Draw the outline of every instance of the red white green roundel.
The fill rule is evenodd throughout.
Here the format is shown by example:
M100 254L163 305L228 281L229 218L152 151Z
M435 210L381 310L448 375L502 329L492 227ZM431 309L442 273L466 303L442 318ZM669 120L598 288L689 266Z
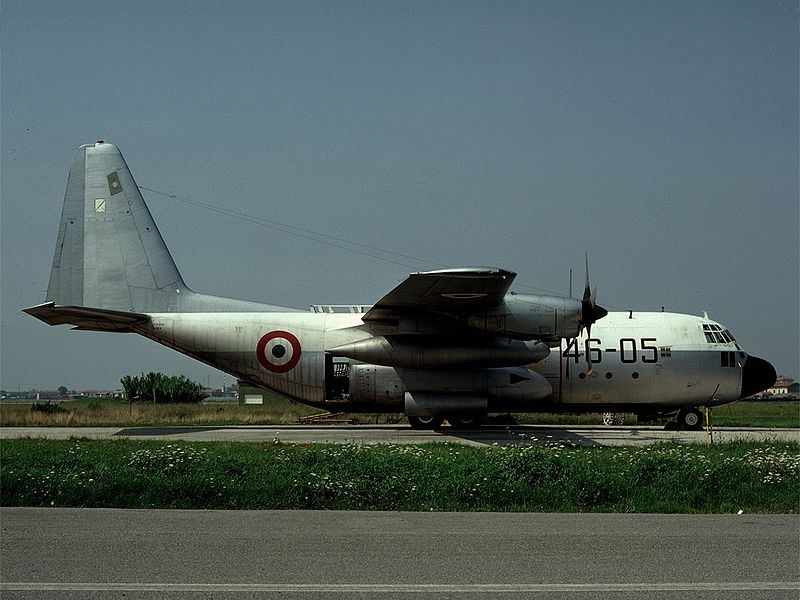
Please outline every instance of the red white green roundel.
M297 365L301 356L301 347L297 337L286 331L273 331L261 337L257 345L257 358L261 365L269 371L276 373L284 373L289 371Z

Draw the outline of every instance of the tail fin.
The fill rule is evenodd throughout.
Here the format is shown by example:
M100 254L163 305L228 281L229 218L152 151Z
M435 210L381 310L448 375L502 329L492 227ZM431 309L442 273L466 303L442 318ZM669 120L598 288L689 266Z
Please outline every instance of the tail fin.
M190 312L261 312L290 310L282 307L195 293L186 286L172 258L119 149L114 145L101 142L80 146L71 166L45 304L26 311L52 324L57 320L53 313L59 312L60 307L84 307L94 309L88 322L87 311L63 311L62 322L72 322L82 327L99 319L98 315L116 313ZM127 325L128 321L117 314L112 318L116 324Z
M122 311L147 312L168 312L177 309L179 294L188 291L118 148L111 144L99 142L79 147L71 166L46 299L60 305L84 306Z

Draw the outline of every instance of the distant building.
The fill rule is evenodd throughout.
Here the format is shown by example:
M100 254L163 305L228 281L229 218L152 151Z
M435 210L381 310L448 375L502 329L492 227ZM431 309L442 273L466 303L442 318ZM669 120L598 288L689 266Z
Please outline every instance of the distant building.
M286 408L292 405L298 404L297 402L270 390L251 386L239 380L238 385L238 403L241 405L255 405L266 406L272 408Z
M763 398L776 399L788 398L796 397L798 384L791 378L785 376L779 375L776 380L775 384L770 388L761 393L759 397Z

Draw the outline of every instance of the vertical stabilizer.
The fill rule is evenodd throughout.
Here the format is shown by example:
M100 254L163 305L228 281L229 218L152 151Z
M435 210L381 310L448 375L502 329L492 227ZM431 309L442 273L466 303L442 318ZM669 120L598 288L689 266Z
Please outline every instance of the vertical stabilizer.
M111 144L99 142L79 147L71 167L46 299L60 305L84 306L124 311L147 312L164 312L176 310L178 295L188 291L118 148Z
M86 307L111 311L143 313L166 312L187 312L276 311L289 310L282 307L195 293L186 286L172 258L119 149L113 144L99 142L80 146L70 169L46 300L57 306Z

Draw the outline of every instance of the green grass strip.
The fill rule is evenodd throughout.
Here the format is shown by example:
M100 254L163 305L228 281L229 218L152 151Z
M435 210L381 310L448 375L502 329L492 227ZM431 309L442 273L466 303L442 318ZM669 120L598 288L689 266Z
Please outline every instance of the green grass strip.
M323 412L280 397L274 397L264 405L240 405L233 403L160 404L133 403L112 399L84 399L54 403L42 402L30 404L24 403L0 402L0 426L57 426L61 427L88 426L128 426L256 424L294 424L300 418ZM800 428L800 401L741 401L715 408L713 414L714 426L785 428ZM602 415L597 413L573 414L528 413L524 414L490 416L490 422L498 423L595 425L602 423ZM345 420L354 418L364 424L406 423L405 416L401 414L350 414L340 417ZM626 412L623 423L630 425L637 423L635 415ZM658 419L657 424L666 424L671 418Z
M39 506L222 509L320 509L446 511L648 512L671 513L795 513L800 509L800 445L788 443L730 443L710 447L674 444L613 448L577 448L558 446L517 446L471 447L453 444L398 445L321 445L299 446L276 443L216 443L119 440L53 440L26 439L0 441L0 506Z

